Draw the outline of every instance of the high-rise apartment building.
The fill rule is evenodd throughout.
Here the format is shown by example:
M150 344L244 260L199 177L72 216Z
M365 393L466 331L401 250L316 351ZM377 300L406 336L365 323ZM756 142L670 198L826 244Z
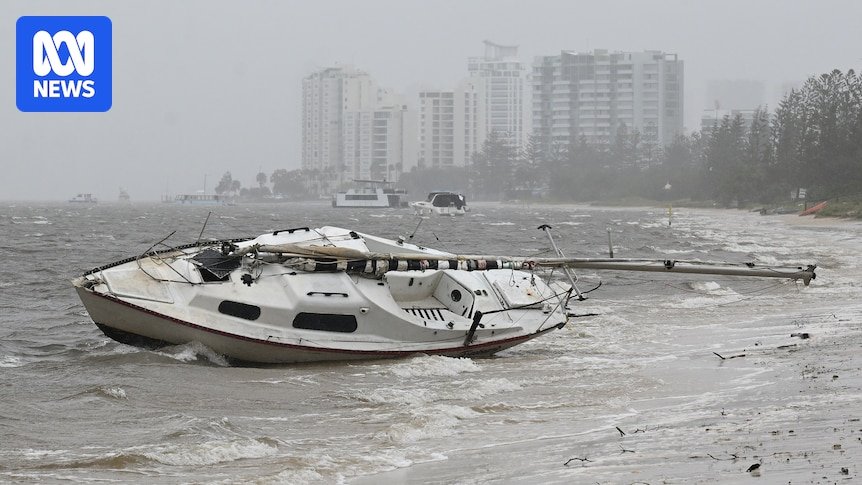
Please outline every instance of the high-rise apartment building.
M504 139L516 146L524 145L527 132L524 121L524 102L525 68L518 58L518 47L501 45L484 40L485 52L483 57L473 57L468 59L468 71L471 79L481 83L485 98L484 109L484 117L483 138L492 131L496 131Z
M343 149L344 176L348 179L368 179L397 181L400 173L405 169L407 150L415 149L415 144L410 144L410 133L415 133L409 125L413 122L405 105L398 104L374 109L345 111L343 127Z
M562 51L560 55L536 57L533 64L532 81L532 129L545 150L550 150L554 143L565 146L583 139L591 143L610 144L623 124L629 132L637 130L645 143L666 145L683 132L683 61L678 59L677 55L656 51L610 53L605 49L586 53Z
M382 88L366 73L348 66L323 69L313 73L303 80L302 168L332 174L331 185L352 179L386 178L395 181L405 166L410 166L415 158L414 130L410 126L412 118L407 107L399 97Z
M426 90L419 93L419 166L433 168L464 166L468 163L472 154L480 150L485 140L485 99L484 82L471 78L460 83L456 89L449 91Z

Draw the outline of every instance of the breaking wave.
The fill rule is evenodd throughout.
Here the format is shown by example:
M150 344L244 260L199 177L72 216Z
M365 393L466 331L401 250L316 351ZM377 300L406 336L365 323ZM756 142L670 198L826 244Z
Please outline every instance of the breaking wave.
M230 365L228 361L225 357L199 342L191 342L186 344L170 347L163 348L155 353L183 362L190 362L203 360L218 366L226 367Z
M419 356L402 363L388 366L386 371L400 377L455 376L462 373L477 372L482 369L474 361L468 358L456 358L441 356Z

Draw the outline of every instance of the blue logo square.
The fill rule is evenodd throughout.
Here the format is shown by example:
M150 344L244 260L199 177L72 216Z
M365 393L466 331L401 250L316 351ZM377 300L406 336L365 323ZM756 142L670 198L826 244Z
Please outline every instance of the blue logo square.
M21 16L16 23L16 102L19 110L25 112L106 112L112 107L112 22L107 16Z

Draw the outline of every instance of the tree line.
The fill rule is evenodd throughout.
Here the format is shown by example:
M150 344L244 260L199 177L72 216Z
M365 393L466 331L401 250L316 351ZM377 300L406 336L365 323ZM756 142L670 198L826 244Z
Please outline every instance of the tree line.
M583 139L568 145L553 145L547 150L534 134L522 150L508 145L503 137L490 134L479 152L474 155L468 168L438 169L433 181L455 180L476 199L499 200L508 198L537 197L559 201L588 201L626 198L633 196L655 200L710 200L724 206L783 202L802 187L810 200L862 195L862 76L851 70L846 73L836 70L807 80L801 87L786 94L772 114L764 107L757 109L751 121L747 123L741 115L725 117L710 129L679 136L664 148L648 142L636 131L620 126L613 140L605 144L592 144ZM404 180L415 185L417 180L428 180L427 171L405 174Z

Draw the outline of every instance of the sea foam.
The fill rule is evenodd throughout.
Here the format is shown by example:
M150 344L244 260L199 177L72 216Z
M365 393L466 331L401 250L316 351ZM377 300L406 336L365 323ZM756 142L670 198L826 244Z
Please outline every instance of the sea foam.
M387 371L399 377L455 376L462 373L477 372L482 369L474 361L468 358L454 358L442 356L419 356L402 363L395 364L388 367Z

